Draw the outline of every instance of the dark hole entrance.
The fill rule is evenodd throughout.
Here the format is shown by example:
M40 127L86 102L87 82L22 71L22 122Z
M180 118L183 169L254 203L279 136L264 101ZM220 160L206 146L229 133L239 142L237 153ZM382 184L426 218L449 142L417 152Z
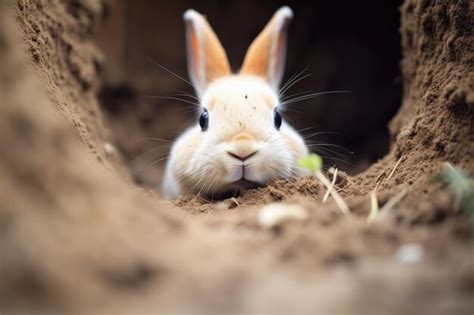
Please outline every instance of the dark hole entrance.
M333 165L352 174L360 172L387 153L390 141L387 124L400 105L402 88L399 67L400 54L399 19L399 1L357 2L335 1L291 1L284 3L293 9L295 16L290 28L285 80L306 68L311 75L297 83L288 91L288 95L303 92L322 92L336 90L349 90L352 94L330 94L290 105L284 116L304 135L313 135L307 140L315 145L311 149L324 157L327 166ZM104 73L104 85L100 95L109 125L117 145L128 161L138 183L150 186L158 185L171 141L191 123L195 123L194 105L170 99L153 99L145 96L171 96L193 91L187 84L148 62L150 58L187 79L182 13L191 7L205 14L222 42L234 69L238 69L248 46L281 3L277 1L230 1L222 2L204 1L198 4L187 1L147 1L117 0L109 9L109 15L97 36L97 41L106 54L107 62Z

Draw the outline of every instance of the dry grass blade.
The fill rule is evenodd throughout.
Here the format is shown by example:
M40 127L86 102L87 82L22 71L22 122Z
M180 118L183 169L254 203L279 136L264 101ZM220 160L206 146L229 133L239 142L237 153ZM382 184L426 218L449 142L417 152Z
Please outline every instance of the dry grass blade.
M335 189L333 188L337 179L338 168L337 170L337 167L334 171L334 172L330 188L328 188L323 198L322 202L325 203L327 200L330 194L331 190Z
M242 210L242 209L240 204L234 196L233 198L232 196L231 201L235 203L235 205L240 209L238 210Z
M378 200L377 199L376 190L372 190L370 194L371 208L370 212L367 218L367 222L370 223L374 222L373 221L377 216L379 212Z
M378 191L379 186L383 180L385 176L385 170L383 170L379 175L377 178L376 183L376 185L374 189L375 192Z
M388 182L394 174L397 168L402 160L403 156L399 158L394 167L390 173L386 181Z
M380 210L382 212L386 212L392 209L396 204L402 200L407 193L407 191L408 190L404 189L403 190L389 200Z
M330 193L342 213L346 215L349 214L350 210L347 204L346 203L336 190L332 189L331 188ZM316 171L318 172L315 172L315 176L326 186L326 188L330 189L331 185L331 183L320 171Z
M385 175L385 170L383 170L381 174L378 176L375 188L374 189L370 194L371 209L369 214L367 218L368 223L369 223L373 222L378 215L382 210L383 209L386 210L386 206L390 203L390 201L396 197L396 196L386 203L383 208L379 209L377 197L377 192L379 188L381 183L384 181ZM399 165L402 160L403 157L400 157L397 161L391 172L389 174L385 181L388 182L394 174ZM388 210L389 209L394 206L392 205ZM397 202L399 201L398 199Z
M381 209L380 207L380 214L378 217L378 219L384 216L398 203L405 197L408 191L405 188L393 197L386 203L384 205Z

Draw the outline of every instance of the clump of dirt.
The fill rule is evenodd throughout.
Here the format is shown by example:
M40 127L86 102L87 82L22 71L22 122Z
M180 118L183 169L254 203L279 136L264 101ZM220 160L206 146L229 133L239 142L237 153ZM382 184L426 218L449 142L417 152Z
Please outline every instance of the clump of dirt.
M5 2L0 2L0 92L2 96L0 111L0 200L0 304L5 311L66 312L113 312L134 311L214 313L379 313L382 309L387 313L470 313L473 308L474 276L473 253L467 216L454 208L452 198L435 177L447 161L474 175L474 101L473 4L467 0L450 4L416 0L407 0L402 7L402 33L404 92L402 108L390 125L393 141L390 153L362 174L353 177L342 174L337 185L353 213L344 217L333 202L321 203L325 189L312 177L273 182L266 187L245 192L242 196L220 202L210 202L197 197L185 197L171 204L160 200L154 193L142 190L129 181L118 154L105 145L108 138L96 100L97 76L102 57L90 40L92 30L101 19L103 3L99 1L17 0L10 9ZM291 223L276 229L262 229L257 222L258 209L269 202L296 202L308 210L309 218L301 223ZM366 218L370 208L369 193L379 184L377 196L381 206L402 190L408 191L405 198L369 225ZM408 243L417 248L418 258L410 263L399 257ZM12 21L12 9L18 18Z

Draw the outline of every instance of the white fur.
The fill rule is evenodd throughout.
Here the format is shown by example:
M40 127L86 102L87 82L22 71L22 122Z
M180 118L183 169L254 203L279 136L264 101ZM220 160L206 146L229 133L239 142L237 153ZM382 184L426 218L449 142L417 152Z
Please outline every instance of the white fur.
M163 194L168 198L174 198L181 195L200 193L204 195L216 194L240 188L232 183L242 179L242 165L245 165L245 179L264 185L271 179L284 178L301 175L302 171L297 167L297 160L308 153L307 149L302 138L293 128L284 121L279 131L274 127L273 110L279 103L277 95L264 80L255 77L229 76L216 81L209 86L202 99L202 106L209 110L209 129L203 132L197 123L182 134L173 145L166 168L163 186ZM259 153L243 162L230 156L227 151L237 145L228 140L240 131L252 136L255 140L252 144ZM209 109L209 103L211 99L216 99L214 106ZM270 99L274 104L267 104Z

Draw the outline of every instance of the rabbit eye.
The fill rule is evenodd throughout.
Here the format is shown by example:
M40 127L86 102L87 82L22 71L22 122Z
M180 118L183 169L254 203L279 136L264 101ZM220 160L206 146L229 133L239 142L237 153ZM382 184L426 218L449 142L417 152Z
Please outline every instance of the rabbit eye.
M277 130L279 130L282 124L282 119L281 115L275 107L274 114L274 124Z
M209 119L209 114L207 110L208 109L204 109L199 118L199 124L202 130L202 131L206 131L208 129Z

